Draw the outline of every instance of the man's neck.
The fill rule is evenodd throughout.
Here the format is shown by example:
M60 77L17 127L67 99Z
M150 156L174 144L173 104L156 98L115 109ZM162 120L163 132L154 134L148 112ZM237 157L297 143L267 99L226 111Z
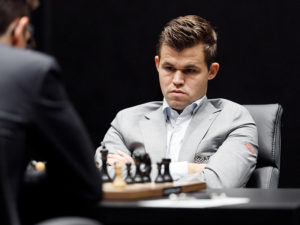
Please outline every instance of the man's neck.
M180 115L182 113L184 109L182 110L178 110L174 108L172 108L173 110L178 111L176 112Z

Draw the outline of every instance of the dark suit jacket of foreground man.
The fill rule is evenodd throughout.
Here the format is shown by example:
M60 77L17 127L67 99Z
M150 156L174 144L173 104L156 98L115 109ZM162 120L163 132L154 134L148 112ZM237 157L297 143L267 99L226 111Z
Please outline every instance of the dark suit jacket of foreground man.
M21 207L21 214L31 221L49 216L59 215L64 210L72 214L72 209L80 211L96 204L101 199L101 185L100 176L93 159L93 147L87 134L81 122L67 98L63 87L60 81L60 71L56 61L52 58L43 54L28 50L20 50L0 43L0 131L1 189L4 199L10 204L2 206L5 214L9 213L8 224L18 224L17 207ZM43 186L36 187L25 185L26 189L22 184L25 168L28 162L33 156L47 161L47 178Z

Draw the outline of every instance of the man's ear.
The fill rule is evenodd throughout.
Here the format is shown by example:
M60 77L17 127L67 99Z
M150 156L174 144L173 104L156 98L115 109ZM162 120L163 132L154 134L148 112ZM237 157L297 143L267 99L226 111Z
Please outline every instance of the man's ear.
M16 47L23 48L25 48L27 43L26 34L27 25L29 24L29 18L25 16L23 18L22 16L18 22L17 22L12 34L12 45Z
M155 56L155 63L157 71L159 70L159 56Z
M220 67L218 63L215 62L211 64L210 67L209 71L208 80L210 80L214 79L218 72L219 68Z

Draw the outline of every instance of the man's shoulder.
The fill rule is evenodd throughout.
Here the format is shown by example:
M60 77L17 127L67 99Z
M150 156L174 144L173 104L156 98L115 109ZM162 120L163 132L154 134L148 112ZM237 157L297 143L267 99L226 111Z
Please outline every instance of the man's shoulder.
M222 98L216 98L214 99L208 99L208 103L209 102L214 106L217 108L235 107L238 107L243 106L239 104L230 100Z
M32 68L40 68L49 67L49 65L51 65L56 64L56 60L52 56L33 50L23 49L19 49L14 47L8 46L1 44L0 47L1 52L0 55L0 63L4 63L6 67L12 66L13 67L21 67L23 66L30 70Z
M221 118L222 121L227 121L228 123L232 123L229 121L247 121L253 123L254 123L254 121L250 113L245 106L229 100L220 98L222 99L210 99L209 101L214 107L220 111L219 118Z
M33 66L35 65L41 67L47 67L50 65L56 64L56 62L55 58L51 56L44 53L32 50L23 50L25 51L20 51L19 56L21 58L26 58L25 62L27 65L29 64Z
M146 103L145 103L138 105L123 109L124 110L119 111L118 116L143 116L148 113L158 110L162 105L162 101L154 101Z
M224 112L231 112L231 114L235 112L244 113L248 113L248 111L244 106L240 104L227 99L219 98L215 99L208 99L208 102L212 104L215 108L220 110Z

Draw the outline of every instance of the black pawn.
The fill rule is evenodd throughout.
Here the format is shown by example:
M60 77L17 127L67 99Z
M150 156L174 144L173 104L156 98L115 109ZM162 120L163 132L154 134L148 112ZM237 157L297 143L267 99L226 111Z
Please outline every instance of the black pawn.
M164 181L161 171L161 169L162 163L158 162L157 163L158 174L155 180L155 183L163 183Z
M164 171L163 178L164 182L173 182L173 178L172 177L169 170L169 164L170 166L171 159L164 158L162 161L162 163L164 166Z
M139 155L138 154L135 158L136 172L134 178L133 178L135 183L143 183L143 181L142 174L140 166L141 166L141 156Z
M127 175L125 179L125 182L128 184L133 184L134 182L133 178L132 178L131 174L130 170L131 172L131 164L132 163L128 162L126 164L127 171Z
M100 150L101 154L102 166L101 173L102 171L102 181L103 183L107 182L111 182L112 180L109 175L107 169L107 159L108 151L105 146L104 143L101 143L102 149Z
M151 179L150 174L152 169L151 165L151 161L150 157L148 153L144 153L146 154L142 155L142 162L140 162L144 164L144 168L142 172L143 182L148 183L146 182L151 182Z

